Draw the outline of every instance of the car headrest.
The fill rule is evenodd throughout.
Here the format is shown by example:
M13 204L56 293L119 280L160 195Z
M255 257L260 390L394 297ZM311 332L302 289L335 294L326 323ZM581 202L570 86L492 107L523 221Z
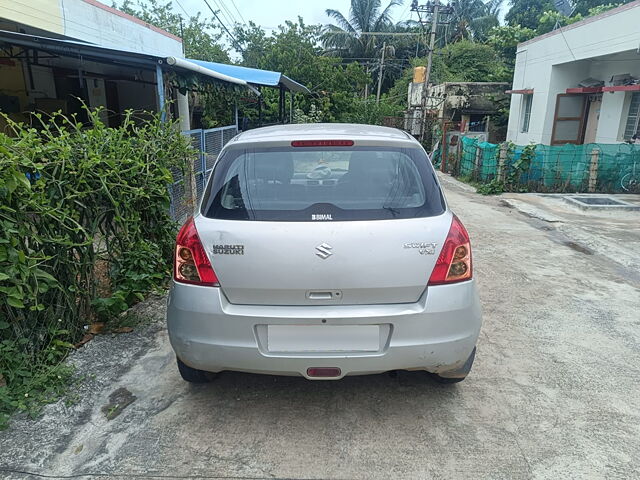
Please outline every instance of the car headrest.
M259 153L253 156L253 175L255 179L266 181L278 181L282 183L289 183L293 175L293 159L290 152L270 152L266 153Z
M348 171L351 181L364 180L380 182L381 181L391 181L394 176L396 162L391 158L379 157L375 152L360 151L353 152L350 158Z

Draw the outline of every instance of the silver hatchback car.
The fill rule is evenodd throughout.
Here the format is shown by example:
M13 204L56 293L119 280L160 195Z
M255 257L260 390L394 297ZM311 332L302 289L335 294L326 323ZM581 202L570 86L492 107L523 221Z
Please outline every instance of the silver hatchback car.
M462 381L470 371L481 324L481 312L472 269L472 257L468 233L458 218L449 210L434 171L422 146L412 137L399 130L383 127L343 124L308 124L270 127L243 132L228 143L219 156L196 215L185 223L177 237L173 280L167 308L168 331L182 377L191 383L211 380L211 373L227 370L282 375L299 375L311 379L339 379L347 375L371 374L394 370L425 370L444 383Z

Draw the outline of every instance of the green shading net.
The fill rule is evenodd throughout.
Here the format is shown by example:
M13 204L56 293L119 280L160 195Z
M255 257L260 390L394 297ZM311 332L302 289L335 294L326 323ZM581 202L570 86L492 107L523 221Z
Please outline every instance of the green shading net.
M612 193L629 191L629 179L636 179L640 182L640 145L626 144L602 144L592 143L581 145L566 144L562 145L536 145L535 154L528 169L520 175L519 183L533 191L554 192L570 191L575 192L588 191L591 171L593 166L593 183L595 191ZM458 164L454 170L455 174L483 183L490 182L498 175L500 145L486 142L479 142L476 138L463 137ZM507 152L504 168L507 176L515 162L520 159L524 146L512 146Z

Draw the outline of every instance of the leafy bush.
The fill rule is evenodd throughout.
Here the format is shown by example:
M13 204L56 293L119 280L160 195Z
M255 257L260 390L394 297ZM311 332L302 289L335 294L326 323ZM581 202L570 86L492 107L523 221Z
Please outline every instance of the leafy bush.
M367 99L360 100L359 107L352 112L345 114L343 118L345 122L378 125L384 125L385 117L400 117L404 115L403 107L399 106L391 101L386 94L382 96L378 105L374 95Z
M512 80L511 73L492 46L464 40L448 45L439 51L439 55L434 58L432 80L437 83L448 82L508 82Z
M498 179L494 179L487 183L483 184L479 184L477 187L476 192L483 195L499 195L505 191L505 183Z
M518 159L511 164L505 165L506 171L502 179L497 177L486 183L482 184L476 184L477 187L476 192L484 195L498 195L504 192L516 192L523 193L528 191L527 185L521 183L521 179L522 175L529 171L532 162L535 157L536 144L531 144L524 147ZM511 157L516 146L511 142L506 142L506 157ZM497 149L496 157L496 161L498 161L500 149Z
M124 310L161 282L168 272L176 227L169 215L170 198L166 186L173 181L172 169L186 170L193 152L175 124L161 122L158 116L148 115L146 120L135 120L131 111L125 114L120 128L109 128L101 120L98 111L88 111L90 124L84 125L59 113L47 119L39 117L38 129L15 123L5 117L13 136L0 133L0 416L19 408L29 410L38 404L24 399L49 397L50 380L63 376L57 366L83 332L83 326L99 317L107 318Z
M308 115L302 109L296 108L294 112L293 123L299 124L314 123L320 123L322 120L323 112L317 109L315 104L311 104Z

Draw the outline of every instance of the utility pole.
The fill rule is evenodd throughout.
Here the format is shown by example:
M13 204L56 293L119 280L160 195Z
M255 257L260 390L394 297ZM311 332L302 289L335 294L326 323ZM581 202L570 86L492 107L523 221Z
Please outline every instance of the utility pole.
M365 69L367 77L367 82L365 85L364 97L365 101L368 99L369 93L369 82L368 78L369 72L369 64L367 63Z
M453 13L453 7L450 5L441 5L440 0L432 0L423 5L418 5L418 0L413 0L411 6L411 10L417 13L423 30L427 22L422 20L421 13L431 13L431 28L429 34L428 58L426 70L421 93L421 106L422 110L421 117L420 140L424 141L426 130L427 105L428 93L428 87L430 79L433 61L437 29L438 25L441 24L440 17L449 15ZM448 23L446 20L444 23Z
M185 48L184 35L183 24L183 20L181 15L179 15L180 25L180 34L182 49L183 56L186 56Z
M430 34L428 58L427 63L427 67L423 84L421 102L422 110L422 119L420 133L420 141L424 141L426 126L426 112L427 98L428 84L432 67L432 60L435 43L438 20L439 6L440 8L439 0L434 0L433 7L432 22Z
M386 42L383 42L383 44L379 72L377 90L376 101L376 105L379 105L383 75L386 46Z

